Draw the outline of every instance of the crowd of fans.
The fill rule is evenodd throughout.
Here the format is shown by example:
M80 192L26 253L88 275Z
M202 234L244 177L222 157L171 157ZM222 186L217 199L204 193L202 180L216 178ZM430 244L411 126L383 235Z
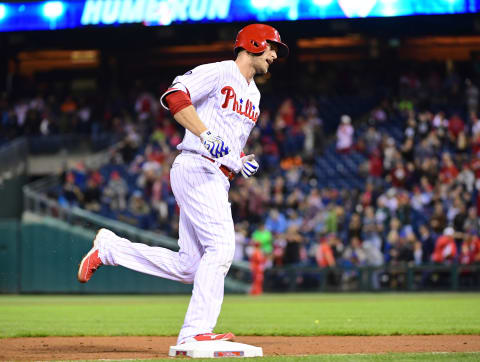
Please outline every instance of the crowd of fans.
M74 133L89 134L97 128L98 128L100 123L97 117L92 117L92 105L91 100L81 98L75 99L71 96L65 96L61 98L52 94L38 94L33 96L17 99L13 104L8 102L5 94L0 99L0 124L2 132L1 139L6 140L21 136L43 136Z
M66 84L62 87L58 88L42 83L34 85L28 83L34 90L23 90L20 94L15 96L0 93L0 144L18 137L25 136L38 141L52 141L54 136L63 137L68 141L72 135L91 141L107 135L111 140L116 140L125 136L126 130L134 124L138 132L146 133L150 131L156 121L161 120L164 115L158 103L152 97L152 93L141 91L145 88L140 81L131 87L130 91L122 91L115 89L104 92L85 90L75 92ZM59 146L55 151L61 151Z
M266 96L262 112L247 144L246 152L255 154L261 166L260 173L247 180L237 176L230 191L237 243L235 259L246 261L253 255L268 267L296 266L343 267L361 266L480 263L480 124L478 104L479 92L475 82L458 74L452 66L445 70L403 71L382 99L366 114L345 114L338 117L335 132L326 131L323 106L325 98L311 96L299 98L285 97L276 105ZM158 95L143 91L129 96L130 106L115 110L103 108L101 121L123 136L123 141L112 151L110 164L98 169L89 169L82 164L64 172L62 188L51 192L63 205L77 205L94 212L176 237L178 233L178 210L169 183L169 169L182 138L182 130L158 104ZM66 99L61 105L33 99L3 112L2 125L11 124L10 115L15 112L16 123L36 132L62 128L61 124L46 117L51 110L77 131L92 130L92 110L87 104ZM325 171L318 162L329 148L341 157L362 156L366 161L347 177L359 178L363 187L325 187L318 183L317 175Z

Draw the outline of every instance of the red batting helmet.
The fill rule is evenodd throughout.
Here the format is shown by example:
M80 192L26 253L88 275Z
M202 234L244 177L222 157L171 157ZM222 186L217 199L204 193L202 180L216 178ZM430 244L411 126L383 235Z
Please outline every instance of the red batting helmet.
M278 50L277 55L280 57L286 57L289 52L288 46L281 41L280 35L276 29L268 25L262 24L251 24L243 28L238 32L234 47L235 56L237 54L240 47L251 53L258 54L263 53L267 48L267 40L278 45Z

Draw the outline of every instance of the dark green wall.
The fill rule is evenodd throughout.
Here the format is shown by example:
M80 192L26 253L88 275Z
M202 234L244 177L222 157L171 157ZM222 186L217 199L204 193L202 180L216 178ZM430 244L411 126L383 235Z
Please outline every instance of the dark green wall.
M82 284L77 281L78 264L84 255L91 248L94 233L79 228L66 225L61 225L57 223L48 224L23 224L21 235L21 292L28 293L40 292L45 293L176 293L185 293L190 292L192 286L189 286L136 272L120 267L104 266L97 272L90 282Z
M0 244L0 292L5 293L153 293L191 293L191 286L139 273L120 267L103 266L95 275L90 282L83 284L78 283L76 275L79 262L83 256L91 247L94 233L78 227L72 227L60 221L53 220L47 221L43 219L41 223L24 223L20 225L15 222L0 222L1 239Z
M20 218L22 213L23 207L23 200L22 187L26 184L27 180L27 175L21 175L12 178L3 180L0 184L0 218Z
M9 293L16 293L19 289L19 242L20 224L14 220L6 220L4 221L0 221L0 292Z

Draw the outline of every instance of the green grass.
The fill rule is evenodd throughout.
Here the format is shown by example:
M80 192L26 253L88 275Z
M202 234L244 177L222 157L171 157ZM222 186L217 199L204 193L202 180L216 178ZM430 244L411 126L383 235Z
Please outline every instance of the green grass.
M248 361L275 362L317 361L324 362L343 362L372 361L376 362L393 361L397 362L438 361L480 361L480 353L474 352L476 353L400 353L378 354L360 354L338 355L322 355L300 356L282 356L253 358L249 358ZM170 357L169 359L132 360L122 360L125 361L134 361L138 362L143 361L147 362L166 361L173 361ZM222 358L222 362L225 361L238 362L238 358ZM202 362L208 362L212 359L195 359L195 361Z
M265 295L260 297L238 296L226 296L217 331L231 331L239 335L390 335L439 334L480 334L480 294L465 294L443 293L439 294L301 294ZM4 296L0 297L0 337L42 336L157 335L176 335L182 324L189 298L185 296L89 296L85 295L69 296Z

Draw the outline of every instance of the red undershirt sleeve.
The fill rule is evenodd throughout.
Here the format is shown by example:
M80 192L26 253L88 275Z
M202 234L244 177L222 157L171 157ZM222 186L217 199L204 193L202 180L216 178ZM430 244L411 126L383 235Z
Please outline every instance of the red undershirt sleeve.
M172 114L173 115L192 104L190 97L184 92L179 90L168 94L165 96L165 100Z

